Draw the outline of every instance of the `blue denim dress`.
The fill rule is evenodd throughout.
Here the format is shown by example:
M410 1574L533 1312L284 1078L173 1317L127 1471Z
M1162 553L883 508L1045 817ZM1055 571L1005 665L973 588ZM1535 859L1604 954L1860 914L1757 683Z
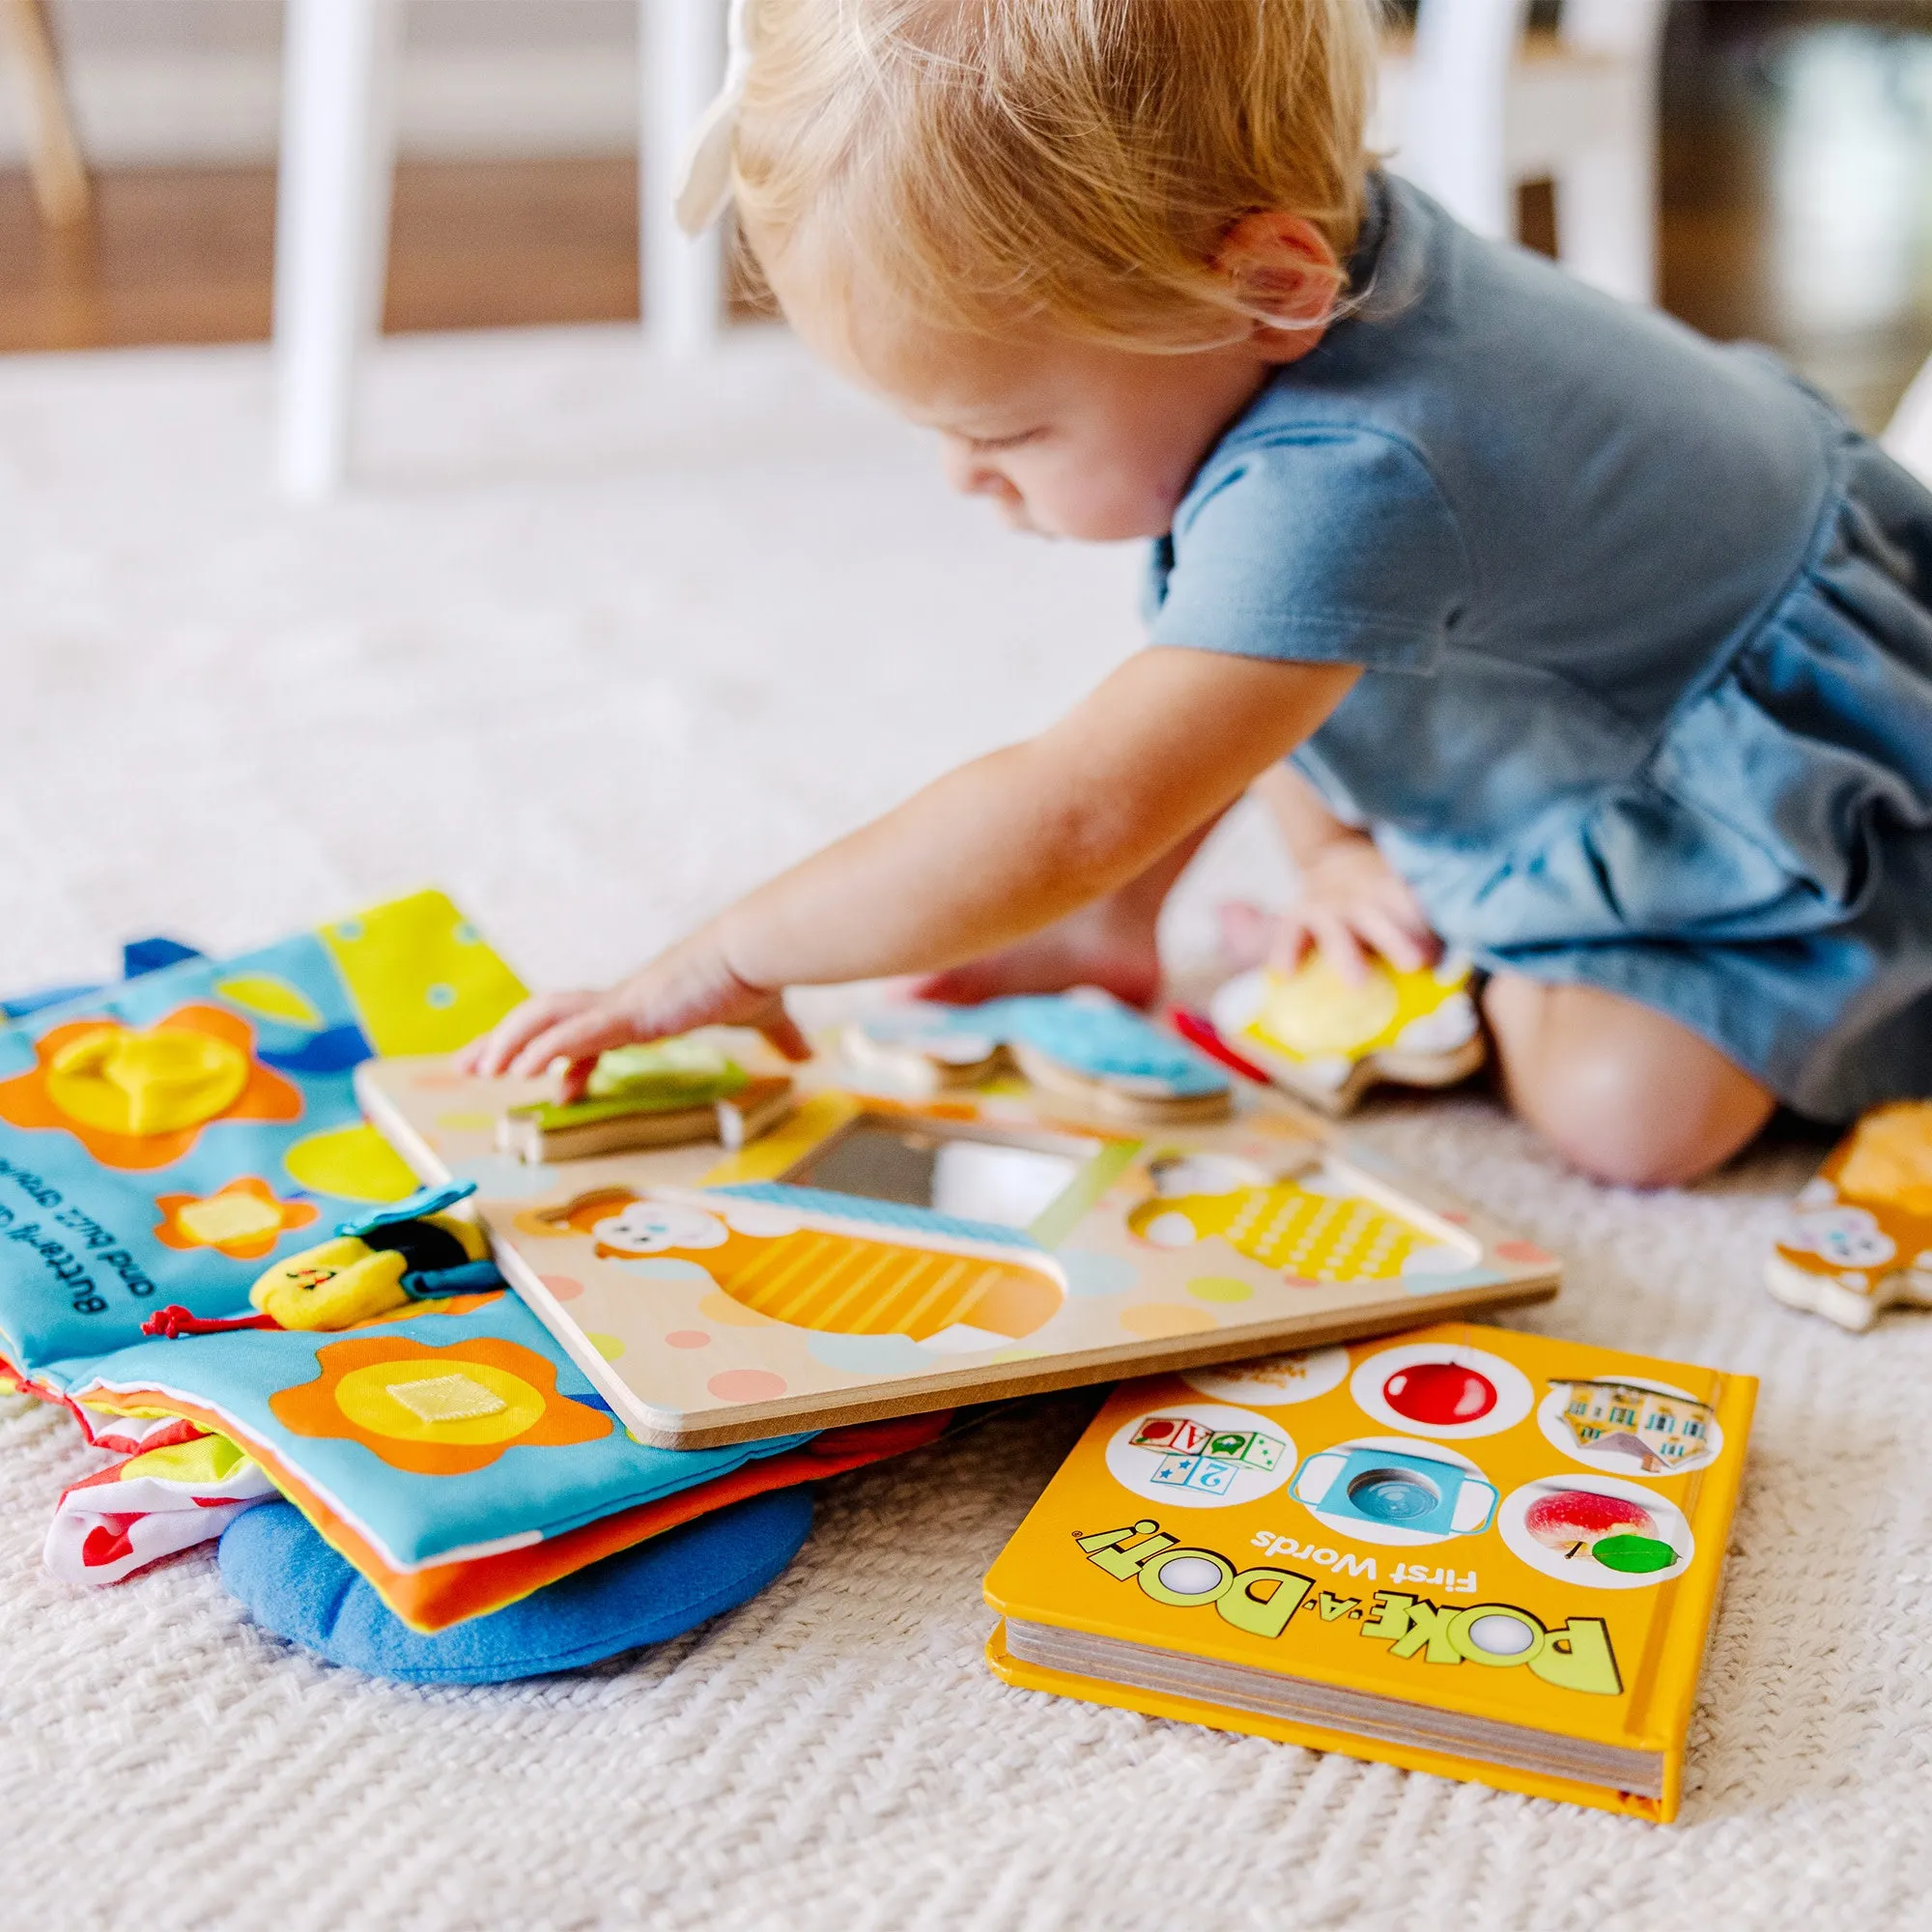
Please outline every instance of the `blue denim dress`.
M1149 599L1152 640L1288 661L1360 663L1364 676L1293 760L1343 819L1369 827L1445 937L1494 970L1597 985L1661 1010L1708 1039L1799 1111L1836 1122L1887 1097L1932 1094L1932 496L1767 355L1710 344L1667 320L1599 298L1533 256L1473 238L1412 187L1378 176L1352 273L1353 303L1314 355L1281 371L1208 457L1154 554Z

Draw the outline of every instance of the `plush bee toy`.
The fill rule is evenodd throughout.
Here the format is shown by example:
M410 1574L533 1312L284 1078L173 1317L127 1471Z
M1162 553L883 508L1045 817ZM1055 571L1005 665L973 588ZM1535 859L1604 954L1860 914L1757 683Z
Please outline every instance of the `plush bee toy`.
M334 1331L353 1327L413 1302L501 1290L507 1286L489 1253L488 1239L479 1224L446 1211L476 1190L473 1181L424 1189L390 1206L338 1225L334 1238L275 1263L253 1283L249 1298L259 1315L209 1321L177 1304L159 1310L143 1324L144 1334L169 1339L243 1328Z
M473 1181L423 1190L386 1208L338 1225L335 1238L278 1262L260 1276L250 1290L250 1302L285 1329L332 1330L352 1327L413 1301L493 1291L504 1286L479 1224L445 1211L475 1191Z

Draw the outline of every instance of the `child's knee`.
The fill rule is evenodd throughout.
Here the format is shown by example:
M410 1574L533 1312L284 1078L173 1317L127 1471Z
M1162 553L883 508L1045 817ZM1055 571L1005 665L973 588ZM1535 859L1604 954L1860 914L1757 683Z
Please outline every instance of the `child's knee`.
M1750 1142L1776 1105L1771 1094L1705 1040L1655 1010L1589 986L1545 985L1510 975L1492 981L1485 1000L1510 1100L1581 1172L1605 1182L1645 1188L1684 1184L1714 1170Z

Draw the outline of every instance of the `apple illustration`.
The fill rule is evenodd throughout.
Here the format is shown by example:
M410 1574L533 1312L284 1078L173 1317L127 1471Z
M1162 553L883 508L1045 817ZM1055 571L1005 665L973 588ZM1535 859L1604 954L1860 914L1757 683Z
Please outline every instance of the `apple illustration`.
M1587 1490L1555 1492L1531 1502L1523 1517L1526 1530L1540 1544L1572 1558L1590 1551L1599 1539L1614 1537L1659 1538L1655 1520L1638 1502Z

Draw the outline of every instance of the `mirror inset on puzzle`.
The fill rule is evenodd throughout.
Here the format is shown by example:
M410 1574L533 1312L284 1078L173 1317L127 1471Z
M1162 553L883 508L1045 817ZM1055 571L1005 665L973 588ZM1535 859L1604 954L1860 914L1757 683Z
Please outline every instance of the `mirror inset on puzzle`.
M869 1113L859 1116L784 1174L785 1183L929 1209L942 1215L1018 1228L1031 1226L1071 1184L1084 1165L1100 1151L1100 1142L1086 1137L992 1135L945 1121L917 1121Z

